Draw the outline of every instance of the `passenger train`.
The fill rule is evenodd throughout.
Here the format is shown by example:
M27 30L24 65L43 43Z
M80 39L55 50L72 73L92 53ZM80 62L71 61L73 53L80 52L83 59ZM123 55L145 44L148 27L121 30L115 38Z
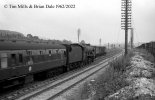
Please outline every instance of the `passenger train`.
M52 77L53 76L58 74L62 72L66 72L75 68L81 67L94 61L95 57L100 56L106 54L105 50L107 49L103 46L94 46L83 44L76 44L78 43L70 44L54 44L46 42L46 43L37 42L31 41L26 41L25 38L22 42L19 38L15 39L11 38L12 39L6 38L6 36L8 37L11 32L12 31L8 31L4 36L4 31L0 31L0 82L0 88L6 88L17 85L22 84L24 84L32 82L39 77L40 78Z

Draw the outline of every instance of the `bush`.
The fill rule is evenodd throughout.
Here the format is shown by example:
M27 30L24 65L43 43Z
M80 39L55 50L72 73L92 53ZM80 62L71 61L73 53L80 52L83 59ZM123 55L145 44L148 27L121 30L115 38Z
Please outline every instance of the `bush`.
M110 63L110 65L115 71L124 72L125 71L127 66L130 66L130 59L133 55L134 57L134 55L133 51L129 51L129 53L125 56L123 56L118 59L117 59Z
M98 92L102 93L102 99L100 100L104 100L105 97L116 92L117 91L122 88L129 85L125 79L126 79L126 75L124 75L124 73L126 70L127 66L131 65L130 64L130 60L133 55L134 57L134 55L133 51L130 51L127 56L123 56L118 59L117 59L110 63L110 69L109 67L107 72L109 73L108 80L104 81L105 82L101 81L100 82L100 84L102 84L101 88L99 85L98 91L99 90ZM101 79L99 78L100 81ZM102 75L101 77L103 77Z

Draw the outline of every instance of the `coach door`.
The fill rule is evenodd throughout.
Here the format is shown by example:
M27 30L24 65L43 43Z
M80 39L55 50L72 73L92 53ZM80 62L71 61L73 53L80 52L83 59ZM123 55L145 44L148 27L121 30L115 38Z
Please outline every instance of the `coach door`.
M1 55L1 68L4 69L2 68L7 68L8 66L7 53L1 53L0 57Z

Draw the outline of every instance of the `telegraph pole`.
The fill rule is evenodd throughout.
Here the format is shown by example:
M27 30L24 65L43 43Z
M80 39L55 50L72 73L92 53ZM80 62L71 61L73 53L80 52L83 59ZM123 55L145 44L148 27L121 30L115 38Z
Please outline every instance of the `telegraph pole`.
M82 30L78 29L78 34L77 32L78 38L78 42L79 44L79 39L81 31Z
M133 47L133 41L134 37L133 33L134 31L132 27L131 29L131 50Z
M101 47L101 37L99 40L99 44Z
M121 26L123 30L124 28L125 32L125 55L127 55L128 51L128 29L132 28L131 27L131 0L122 0L122 5L121 9L122 13L120 14L122 15L121 22Z

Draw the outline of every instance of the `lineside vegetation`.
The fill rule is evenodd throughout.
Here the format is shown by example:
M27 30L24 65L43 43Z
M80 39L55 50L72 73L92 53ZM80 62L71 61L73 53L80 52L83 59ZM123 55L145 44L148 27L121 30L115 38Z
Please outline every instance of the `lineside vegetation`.
M93 84L91 81L85 83L80 87L79 88L74 95L66 96L67 100L84 100L88 99L93 100L104 100L105 97L116 92L118 90L125 86L130 85L125 81L126 75L124 73L127 68L130 64L130 58L135 55L134 54L133 51L130 51L126 57L124 56L123 56L119 58L114 60L115 61L110 62L110 66L106 68L106 71L105 71L95 79L92 80L94 80Z

